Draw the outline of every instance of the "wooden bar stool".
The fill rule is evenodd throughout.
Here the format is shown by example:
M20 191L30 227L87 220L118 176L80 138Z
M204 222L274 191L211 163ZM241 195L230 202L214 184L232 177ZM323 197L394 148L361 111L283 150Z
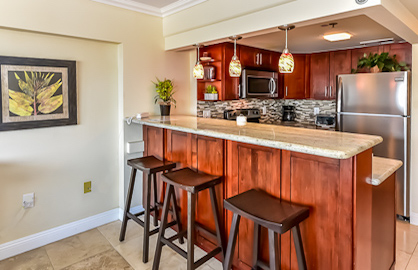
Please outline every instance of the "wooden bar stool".
M153 266L153 270L159 269L162 249L163 245L167 245L183 257L187 259L187 270L193 270L197 268L220 252L223 256L221 229L219 223L218 208L215 191L215 186L221 182L221 177L202 173L198 173L188 168L178 170L166 173L162 175L162 180L167 183L167 187L165 196L157 245ZM216 229L216 235L218 243L217 247L199 260L195 262L194 257L195 231L195 215L196 199L197 193L209 188L210 196ZM187 230L178 232L177 234L169 238L165 238L164 234L166 227L169 204L169 199L174 192L174 187L177 187L187 191L187 203L188 207L187 218ZM174 240L187 234L187 252L182 249L173 243Z
M124 242L126 231L127 223L130 218L144 228L143 253L143 262L147 264L149 255L149 237L158 232L158 227L150 232L150 215L153 210L154 214L154 226L158 225L159 208L160 206L157 196L157 185L156 174L159 172L169 171L175 168L177 164L166 161L162 161L152 156L147 156L145 157L128 160L127 164L132 167L130 182L127 195L123 218L119 240ZM145 191L144 200L144 206L145 210L135 214L129 212L130 210L137 170L142 171L147 174L147 179L144 179L143 183L144 183L143 187ZM182 229L177 205L174 203L173 208L174 221L165 226L169 227L177 224L180 231ZM150 207L151 193L151 185L154 184L154 207ZM144 215L144 221L141 221L138 216ZM174 193L173 195L173 201L176 201ZM183 242L182 237L179 241Z
M309 208L295 205L285 202L273 197L262 191L253 189L224 200L224 207L234 213L233 216L227 248L224 263L224 270L231 269L237 237L239 224L241 216L251 220L254 222L253 269L260 267L264 269L276 270L280 269L280 255L278 247L278 242L277 233L282 234L286 233L291 228L293 236L299 269L303 270L307 269L300 232L299 224L309 216ZM270 265L269 267L258 259L260 226L266 227L268 230Z

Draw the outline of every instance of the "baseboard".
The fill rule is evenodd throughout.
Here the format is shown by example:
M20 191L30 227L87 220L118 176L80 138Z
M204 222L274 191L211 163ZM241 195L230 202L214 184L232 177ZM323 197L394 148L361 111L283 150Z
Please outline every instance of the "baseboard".
M57 227L31 235L9 242L0 245L0 261L5 259L31 250L57 241L80 233L103 225L119 219L120 213L122 213L122 209L117 208L83 219L73 222Z
M418 213L412 212L410 212L410 224L418 226Z
M131 207L130 210L131 213L135 214L136 213L140 213L138 212L144 211L144 209L142 205L139 206ZM119 208L120 212L119 210L119 220L122 220L123 218L123 209Z

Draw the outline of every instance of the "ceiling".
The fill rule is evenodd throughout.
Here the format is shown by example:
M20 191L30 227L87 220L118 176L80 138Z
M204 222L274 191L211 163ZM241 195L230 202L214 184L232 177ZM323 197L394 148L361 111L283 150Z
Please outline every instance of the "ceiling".
M288 48L293 53L307 53L360 47L360 42L385 38L392 38L396 41L403 41L400 37L388 30L365 15L361 15L344 19L339 19L330 21L323 23L300 27L296 26L296 28L288 32ZM239 44L251 46L276 51L282 51L285 45L285 32L277 29L277 31L265 34L257 35L240 40ZM330 42L323 39L323 34L331 34L338 32L347 32L353 35L351 39L346 41ZM328 23L339 23L333 28Z
M91 0L93 1L102 3L114 6L139 12L157 16L164 17L169 15L191 7L206 1L208 0Z
M400 2L415 16L418 20L418 1L416 0L400 0Z

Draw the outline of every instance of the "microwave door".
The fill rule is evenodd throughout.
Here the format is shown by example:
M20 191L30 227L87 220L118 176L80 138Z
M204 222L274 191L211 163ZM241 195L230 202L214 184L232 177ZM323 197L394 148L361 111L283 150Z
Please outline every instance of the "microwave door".
M247 91L248 97L254 97L269 96L271 91L271 78L262 77L256 76L247 76Z

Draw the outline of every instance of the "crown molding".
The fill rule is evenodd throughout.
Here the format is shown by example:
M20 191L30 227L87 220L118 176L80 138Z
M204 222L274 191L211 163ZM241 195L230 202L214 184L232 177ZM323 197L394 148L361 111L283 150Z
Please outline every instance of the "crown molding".
M159 8L149 5L141 3L131 0L91 0L93 1L122 8L138 12L156 16L161 17L165 17L180 11L191 7L204 2L208 0L179 0L173 3L163 7Z

